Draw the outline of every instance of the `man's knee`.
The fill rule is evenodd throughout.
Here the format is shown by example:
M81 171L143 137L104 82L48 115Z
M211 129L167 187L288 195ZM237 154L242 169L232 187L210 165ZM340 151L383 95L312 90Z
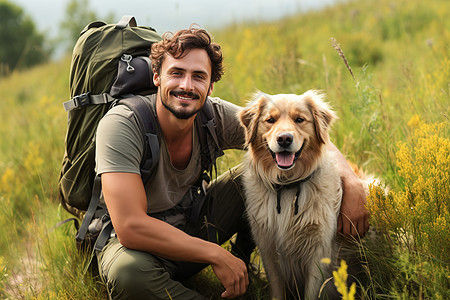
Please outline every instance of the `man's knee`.
M130 250L123 253L112 262L109 269L103 276L109 293L112 299L150 299L170 299L165 289L166 283L170 279L170 275L159 265L154 257L145 253L140 254L138 251L132 251ZM131 256L128 252L133 252Z

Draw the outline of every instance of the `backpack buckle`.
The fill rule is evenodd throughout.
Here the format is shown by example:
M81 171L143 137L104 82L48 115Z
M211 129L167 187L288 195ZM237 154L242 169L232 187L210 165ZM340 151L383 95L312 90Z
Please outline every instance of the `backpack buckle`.
M86 93L81 94L74 97L73 100L75 104L75 107L81 107L90 104L90 102L89 98L90 92L86 92Z

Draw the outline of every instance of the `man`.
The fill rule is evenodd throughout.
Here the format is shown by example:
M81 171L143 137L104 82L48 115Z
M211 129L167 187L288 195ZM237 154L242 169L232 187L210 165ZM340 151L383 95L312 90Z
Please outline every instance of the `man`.
M111 238L102 251L97 254L100 275L105 282L111 299L206 299L200 294L183 286L180 281L198 272L207 265L211 265L215 274L225 288L221 296L226 299L245 294L249 282L246 264L242 259L247 260L253 247L244 213L244 205L240 190L239 167L227 172L209 185L198 219L190 219L188 211L193 204L190 194L191 187L201 178L199 134L196 130L196 117L223 73L221 48L211 41L209 34L202 29L191 28L177 32L172 36L165 35L163 41L153 45L152 52L153 81L158 88L157 94L148 97L158 121L161 153L157 169L149 183L144 187L140 175L139 167L144 145L134 114L124 106L119 105L109 111L100 123L97 133L97 172L101 174L103 194L117 237ZM342 207L341 231L345 234L364 234L368 227L362 187L355 179L342 157L342 163L346 171L343 175L346 194ZM222 149L241 149L244 142L244 134L236 115L239 107L220 99L210 98L215 115L217 136ZM237 232L237 243L231 253L219 246ZM182 207L183 214L175 207ZM352 220L356 227L349 226Z

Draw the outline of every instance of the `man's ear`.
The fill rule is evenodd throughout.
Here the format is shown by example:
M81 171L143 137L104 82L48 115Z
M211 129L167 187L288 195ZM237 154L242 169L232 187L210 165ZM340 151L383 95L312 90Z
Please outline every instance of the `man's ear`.
M159 87L160 85L160 77L158 73L157 74L156 70L153 70L153 82L156 87Z
M209 89L208 96L210 96L212 94L214 86L214 83L212 82Z

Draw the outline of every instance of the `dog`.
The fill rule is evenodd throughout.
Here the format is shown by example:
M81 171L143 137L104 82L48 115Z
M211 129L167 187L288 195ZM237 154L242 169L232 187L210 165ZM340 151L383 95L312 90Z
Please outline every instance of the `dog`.
M311 90L301 95L286 94L270 95L259 93L239 114L240 123L244 126L247 151L244 158L243 184L246 201L246 211L254 239L259 251L270 285L272 299L317 299L319 293L331 300L340 298L332 282L328 283L322 291L324 281L331 276L331 269L335 264L320 263L323 258L330 258L333 262L337 261L338 244L336 238L338 216L343 192L338 168L333 152L327 150L330 126L338 118L324 100L324 95L317 91Z

